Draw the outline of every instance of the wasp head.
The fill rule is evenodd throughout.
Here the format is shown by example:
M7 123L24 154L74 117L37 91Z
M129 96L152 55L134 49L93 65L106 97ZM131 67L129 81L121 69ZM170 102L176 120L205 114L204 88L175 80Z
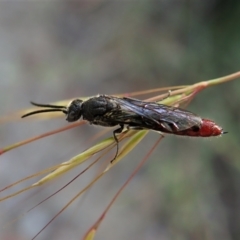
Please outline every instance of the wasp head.
M67 108L66 112L67 118L65 119L69 122L73 122L76 121L80 119L82 114L82 105L83 101L79 99L76 99L71 102L70 103Z

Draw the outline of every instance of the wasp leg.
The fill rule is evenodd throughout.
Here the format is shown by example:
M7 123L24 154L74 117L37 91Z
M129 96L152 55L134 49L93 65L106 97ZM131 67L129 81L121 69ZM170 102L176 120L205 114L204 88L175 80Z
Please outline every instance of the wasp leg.
M115 140L117 145L117 149L116 153L114 157L111 161L112 164L113 162L116 158L118 154L119 148L119 142L117 137L116 134L120 134L123 130L124 129L124 125L122 124L120 124L120 128L114 130L113 132L113 136Z

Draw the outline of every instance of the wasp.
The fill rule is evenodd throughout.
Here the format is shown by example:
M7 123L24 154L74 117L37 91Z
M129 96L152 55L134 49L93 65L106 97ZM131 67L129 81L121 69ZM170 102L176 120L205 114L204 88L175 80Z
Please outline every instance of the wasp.
M87 100L76 99L70 102L68 106L61 106L46 104L40 104L31 102L32 105L44 108L40 110L30 112L22 116L22 118L41 113L59 111L65 113L67 122L73 122L82 119L87 121L91 124L107 127L111 127L118 126L118 128L113 131L113 136L117 144L117 152L114 159L115 159L118 153L118 141L117 134L120 134L126 126L127 129L140 130L153 130L158 132L193 137L206 137L219 136L225 133L222 128L213 121L208 119L204 119L197 115L189 111L176 107L160 104L156 102L148 102L126 97L121 98L108 95L97 95L99 96L92 97Z

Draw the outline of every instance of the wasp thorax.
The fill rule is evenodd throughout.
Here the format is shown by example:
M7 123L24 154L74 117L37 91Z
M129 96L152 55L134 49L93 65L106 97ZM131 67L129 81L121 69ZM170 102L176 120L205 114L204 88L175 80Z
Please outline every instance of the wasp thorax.
M82 105L83 101L79 99L76 99L72 101L69 105L67 109L67 116L66 120L69 122L73 122L79 120L82 114Z

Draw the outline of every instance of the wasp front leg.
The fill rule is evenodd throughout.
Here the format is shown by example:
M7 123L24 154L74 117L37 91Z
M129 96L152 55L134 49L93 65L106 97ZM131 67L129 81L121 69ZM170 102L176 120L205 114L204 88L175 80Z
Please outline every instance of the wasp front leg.
M117 137L116 134L118 134L122 133L123 129L124 129L124 125L122 124L120 124L120 128L114 130L113 132L113 136L115 140L117 145L117 149L116 153L114 157L111 161L112 164L113 162L116 158L118 154L119 148L119 142Z

